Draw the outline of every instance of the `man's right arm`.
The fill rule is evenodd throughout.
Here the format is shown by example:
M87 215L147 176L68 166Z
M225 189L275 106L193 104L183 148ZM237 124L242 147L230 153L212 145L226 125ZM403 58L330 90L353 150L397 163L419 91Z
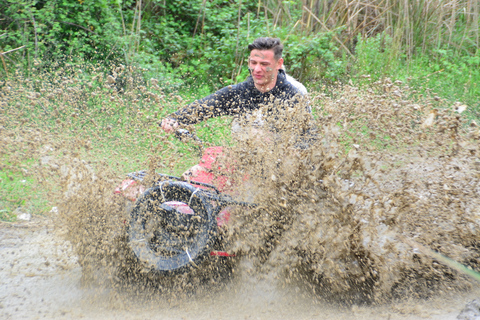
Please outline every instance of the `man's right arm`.
M162 120L161 126L163 130L168 133L175 131L180 124L185 125L189 125L198 123L210 118L224 115L228 115L238 113L240 105L236 104L235 100L239 100L238 98L239 94L237 90L237 86L228 86L202 99L195 101L184 108L177 111L170 115L169 117Z

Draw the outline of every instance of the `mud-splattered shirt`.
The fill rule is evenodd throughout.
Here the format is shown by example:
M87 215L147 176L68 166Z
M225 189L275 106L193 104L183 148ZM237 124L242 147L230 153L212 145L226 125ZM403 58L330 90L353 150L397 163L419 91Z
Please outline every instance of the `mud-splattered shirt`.
M252 77L250 75L247 80L238 84L225 87L214 93L202 99L196 101L171 115L172 118L185 125L195 124L200 122L209 118L226 115L239 116L245 116L266 105L266 111L265 116L274 116L278 108L292 107L296 105L303 94L293 85L286 80L286 75L283 70L279 70L276 83L273 89L267 92L263 93L256 88Z

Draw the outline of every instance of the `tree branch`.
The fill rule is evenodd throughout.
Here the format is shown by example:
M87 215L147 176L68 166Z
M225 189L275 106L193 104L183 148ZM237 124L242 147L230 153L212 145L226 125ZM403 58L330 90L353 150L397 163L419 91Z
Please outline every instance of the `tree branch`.
M73 23L62 21L57 21L57 20L55 21L61 23L74 26L84 30L92 33L96 35L100 35L98 33L94 32L94 31L79 25Z

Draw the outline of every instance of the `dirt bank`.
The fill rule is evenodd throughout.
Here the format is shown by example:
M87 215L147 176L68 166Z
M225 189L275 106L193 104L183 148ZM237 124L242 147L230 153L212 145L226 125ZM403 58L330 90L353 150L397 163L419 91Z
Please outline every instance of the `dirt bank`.
M0 224L0 277L1 281L0 306L0 319L205 319L382 319L455 319L466 303L480 294L480 289L435 296L427 301L414 299L373 306L343 306L337 303L332 303L311 295L308 290L294 285L285 287L276 285L273 276L265 275L261 278L241 271L247 269L240 267L239 271L223 288L179 297L173 293L159 292L154 294L143 287L115 288L108 284L99 282L83 287L81 279L82 273L70 246L54 228L51 219L35 217L32 221Z

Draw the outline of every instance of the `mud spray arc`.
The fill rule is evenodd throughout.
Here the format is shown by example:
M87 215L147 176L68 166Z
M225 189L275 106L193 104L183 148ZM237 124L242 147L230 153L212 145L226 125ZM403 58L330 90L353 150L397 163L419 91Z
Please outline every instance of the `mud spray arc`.
M344 303L378 303L409 296L424 298L446 291L470 289L474 282L412 246L417 244L478 270L480 221L480 190L479 129L475 122L462 117L465 106L458 104L451 105L437 97L419 96L401 83L386 79L363 89L347 86L339 87L331 94L311 93L310 102L314 109L314 118L288 111L280 118L289 120L275 125L284 129L274 145L250 135L238 142L219 128L229 124L230 119L208 122L209 128L197 128L203 140L228 147L230 157L236 160L235 180L242 179L246 173L250 178L244 192L238 192L238 198L260 204L256 209L234 211L231 228L224 235L228 249L240 258L229 270L227 283L244 272L271 278L286 285L294 284L322 299ZM36 179L51 203L59 207L59 216L53 220L71 244L82 268L84 282L106 278L114 291L130 290L153 297L170 292L170 298L222 287L225 279L212 277L208 264L199 271L166 279L137 267L125 242L125 202L111 192L127 172L145 169L154 176L154 172L177 174L192 165L191 156L196 153L194 144L182 144L173 137L163 135L158 128L158 120L185 103L172 88L153 79L144 83L135 78L133 69L114 66L115 76L105 76L94 69L63 69L44 73L43 78L31 79L18 75L5 81L1 88L1 142L2 169L21 172ZM316 138L307 148L298 148L295 138L303 126L317 127ZM115 84L121 76L125 81L120 91Z

